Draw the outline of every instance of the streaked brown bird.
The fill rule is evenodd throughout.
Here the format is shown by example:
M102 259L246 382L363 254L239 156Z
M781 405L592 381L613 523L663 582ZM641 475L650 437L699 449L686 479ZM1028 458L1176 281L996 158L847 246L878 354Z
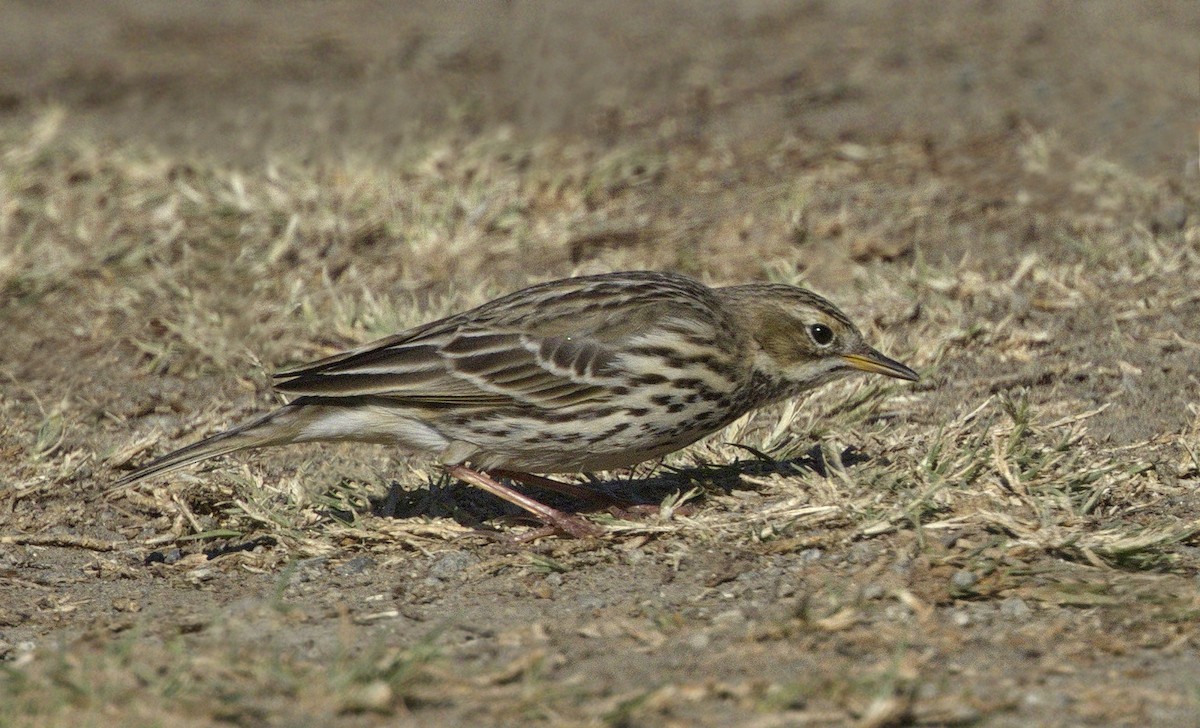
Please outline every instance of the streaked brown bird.
M807 290L789 285L761 283L711 288L683 275L658 272L625 272L558 280L526 288L477 307L334 356L275 374L275 389L291 400L273 412L165 455L120 479L114 488L236 450L313 441L357 441L392 445L408 453L433 452L452 475L524 508L546 524L573 536L595 535L600 529L582 518L560 512L495 479L502 477L586 497L586 488L531 475L535 473L571 473L622 468L678 450L719 429L749 411L794 396L852 372L862 371L915 381L916 372L870 347L852 322L834 304Z

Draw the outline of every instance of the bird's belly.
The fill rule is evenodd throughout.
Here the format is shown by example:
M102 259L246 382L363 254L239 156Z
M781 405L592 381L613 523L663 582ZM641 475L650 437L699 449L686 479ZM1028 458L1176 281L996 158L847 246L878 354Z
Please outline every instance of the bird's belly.
M674 452L723 427L738 416L722 408L707 406L692 406L679 411L669 418L642 416L622 410L606 417L549 422L527 418L507 418L501 427L479 422L468 437L477 450L469 459L476 467L540 473L570 473L624 468Z

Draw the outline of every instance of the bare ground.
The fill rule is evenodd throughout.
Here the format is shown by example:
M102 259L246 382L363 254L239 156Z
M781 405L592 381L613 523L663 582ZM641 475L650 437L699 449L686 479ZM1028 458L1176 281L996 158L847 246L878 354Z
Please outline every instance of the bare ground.
M1196 129L1199 14L1193 3L827 2L711 4L172 3L0 2L0 381L0 714L13 725L1176 725L1194 725L1200 704L1200 380L1200 201ZM882 348L923 372L917 386L852 380L751 418L663 462L596 477L595 486L663 507L662 516L632 523L593 513L611 532L596 543L551 539L517 547L496 538L529 528L502 505L379 448L305 447L233 457L109 498L103 492L126 467L270 406L269 371L445 314L538 279L641 267L682 270L718 283L770 278L805 283L840 302Z

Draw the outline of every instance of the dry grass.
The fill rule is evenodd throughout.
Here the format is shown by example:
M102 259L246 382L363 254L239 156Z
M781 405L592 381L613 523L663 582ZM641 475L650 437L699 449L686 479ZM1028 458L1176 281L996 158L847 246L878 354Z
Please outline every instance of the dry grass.
M1089 425L1122 402L1095 402L1084 389L1055 386L1074 374L1135 378L1147 364L1119 351L1100 359L1054 322L1075 314L1096 333L1151 323L1150 343L1174 351L1200 349L1188 329L1161 325L1161 312L1196 308L1200 226L1162 233L1138 222L1170 189L1099 160L1074 157L1048 136L1028 132L1017 150L1016 187L1065 178L1088 208L1053 215L1031 204L967 219L950 199L951 181L930 172L921 148L907 144L829 149L792 139L721 149L677 145L671 136L609 148L577 141L524 142L506 130L433 138L397 166L277 161L248 172L60 135L65 110L49 108L29 128L6 127L0 140L0 314L7 331L0 441L4 456L0 535L29 559L50 545L97 553L97 568L147 579L131 565L151 552L179 549L186 555L162 577L197 586L219 574L274 574L281 594L291 586L287 563L365 555L391 562L467 549L484 555L472 574L539 581L553 574L580 576L639 553L669 561L729 548L762 559L805 552L892 554L878 563L921 567L910 582L866 561L861 574L817 576L728 639L754 660L796 647L859 649L873 629L897 637L869 669L838 655L817 678L665 678L643 688L558 678L569 663L535 623L508 635L515 650L463 665L435 628L407 647L362 648L356 635L314 656L282 639L294 610L280 598L265 617L268 647L260 648L246 618L213 610L201 629L134 626L26 650L7 643L0 702L12 724L57 725L96 721L134 725L367 724L409 716L481 716L500 722L630 725L715 710L762 726L859 720L861 725L968 722L1012 709L1018 690L981 699L982 684L1004 670L986 664L951 690L931 650L954 651L934 628L938 614L1015 599L1044 615L1062 607L1105 608L1096 619L1127 626L1132 645L1195 649L1200 412L1186 429L1141 441L1106 442L1089 434ZM661 516L634 522L593 514L611 534L596 544L554 544L529 552L495 546L475 528L512 512L483 496L450 486L421 461L397 463L380 448L302 448L235 459L108 501L99 495L117 469L267 407L266 373L277 365L317 357L476 303L536 278L631 267L682 268L715 282L765 278L819 284L864 324L870 338L925 374L917 387L858 379L747 418L663 462L596 477L595 486L663 506ZM670 610L601 623L593 636L654 654L713 625ZM964 236L997 251L1021 219L1058 243L1052 252L952 259L925 255L921 240ZM386 610L339 614L336 630L398 618ZM1151 705L1196 702L1194 691L1141 696ZM1045 634L1098 634L1047 616ZM731 189L717 180L751 167L768 171Z

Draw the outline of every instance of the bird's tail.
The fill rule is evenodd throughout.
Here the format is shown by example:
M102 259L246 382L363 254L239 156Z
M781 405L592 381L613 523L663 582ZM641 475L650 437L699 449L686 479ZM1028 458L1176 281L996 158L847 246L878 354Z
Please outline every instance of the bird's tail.
M241 450L293 443L316 413L304 406L292 403L258 418L174 451L156 459L117 480L108 492L113 493L147 477L172 471L200 461Z

